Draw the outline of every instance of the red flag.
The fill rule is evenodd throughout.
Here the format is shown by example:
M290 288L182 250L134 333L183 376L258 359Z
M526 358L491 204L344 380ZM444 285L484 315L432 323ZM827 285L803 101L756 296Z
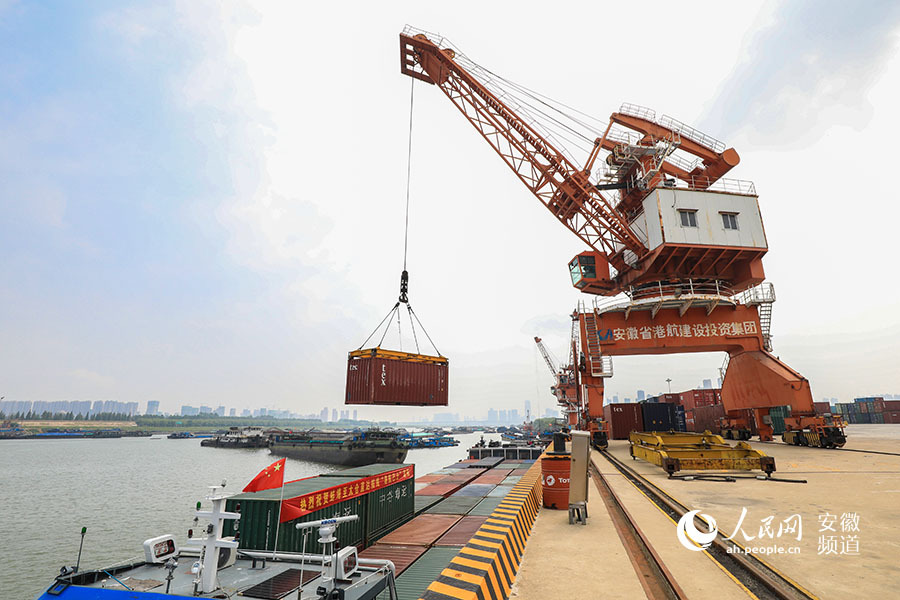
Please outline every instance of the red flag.
M283 458L263 469L242 491L245 492L254 492L281 487L284 481L284 469L286 459Z

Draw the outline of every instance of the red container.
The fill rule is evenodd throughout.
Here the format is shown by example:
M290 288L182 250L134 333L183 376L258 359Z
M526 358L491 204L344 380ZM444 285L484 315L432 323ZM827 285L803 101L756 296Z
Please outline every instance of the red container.
M698 406L693 409L693 415L694 423L692 431L701 433L707 430L715 434L719 433L720 429L720 419L725 416L724 406L720 404L709 406Z
M569 490L571 462L569 455L563 456L544 456L541 460L541 479L543 495L543 506L547 508L565 510L569 508Z
M686 410L690 410L698 406L709 406L721 403L720 389L708 389L704 388L685 391L678 395L680 403Z
M465 516L455 525L451 528L440 538L435 542L435 546L465 546L489 517L483 516L473 516Z
M345 404L423 406L448 406L448 362L446 358L376 349L352 351L348 359L345 399Z
M359 558L387 560L392 561L395 567L395 574L399 575L429 548L426 546L405 546L377 543L365 550L359 553Z
M379 540L379 544L430 546L461 519L461 515L427 514L422 514L388 534Z
M825 414L831 412L830 403L826 401L822 402L814 402L814 409L816 414L819 415Z
M883 414L884 423L889 424L900 424L900 411L887 410L881 414Z
M900 400L883 400L884 406L883 411L900 411Z
M611 439L628 439L629 435L631 431L641 431L643 428L643 418L640 404L622 403L604 405L604 419L609 423Z
M465 484L465 482L458 481L458 482L445 483L445 482L430 484L420 490L419 490L414 493L418 496L449 496Z
M886 402L883 398L879 397L874 399L874 412L884 412Z

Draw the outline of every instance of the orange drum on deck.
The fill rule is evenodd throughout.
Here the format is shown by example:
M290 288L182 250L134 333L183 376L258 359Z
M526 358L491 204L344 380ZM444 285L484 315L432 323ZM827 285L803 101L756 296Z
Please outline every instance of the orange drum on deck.
M570 463L570 456L544 456L541 460L541 479L543 494L543 506L547 508L567 510L569 505Z

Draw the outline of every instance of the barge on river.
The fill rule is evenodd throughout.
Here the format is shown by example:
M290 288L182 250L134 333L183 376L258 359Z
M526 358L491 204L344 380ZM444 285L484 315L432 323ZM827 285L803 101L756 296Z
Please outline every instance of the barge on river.
M365 431L339 432L317 431L285 433L273 436L270 445L270 451L274 454L295 459L347 466L359 466L378 463L399 464L405 461L410 445L401 439L400 434L394 432L370 429Z

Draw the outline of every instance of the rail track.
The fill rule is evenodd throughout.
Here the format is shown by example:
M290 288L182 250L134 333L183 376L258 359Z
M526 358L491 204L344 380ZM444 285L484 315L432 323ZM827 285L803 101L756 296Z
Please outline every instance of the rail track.
M851 448L814 448L817 450L822 450L842 452L853 452L873 454L892 456L900 456L900 453L880 451ZM752 443L776 444L787 445L782 442L774 441L769 441L761 442L757 441Z
M817 596L754 555L744 553L744 547L730 540L725 540L718 535L706 551L715 561L760 600L818 600ZM652 502L676 522L690 510L607 451L601 451L602 455L631 483L636 487ZM653 580L664 591L664 579L668 578L668 585L679 593L683 593L660 562ZM593 468L592 476L606 504L610 506L604 493L604 485L614 500L618 501L605 479ZM609 511L616 522L616 512L623 514L631 521L629 527L643 537L625 508L620 504ZM710 529L704 518L695 515L695 523L701 525L704 531ZM683 598L678 595L652 595L648 592L648 597L654 600L658 598ZM656 558L655 553L645 540L647 550L640 553ZM654 572L653 565L646 565ZM626 550L630 551L626 542Z
M598 470L591 468L591 476L610 515L614 526L633 565L639 576L639 580L649 600L682 600L688 598L654 550L645 536L604 477Z

